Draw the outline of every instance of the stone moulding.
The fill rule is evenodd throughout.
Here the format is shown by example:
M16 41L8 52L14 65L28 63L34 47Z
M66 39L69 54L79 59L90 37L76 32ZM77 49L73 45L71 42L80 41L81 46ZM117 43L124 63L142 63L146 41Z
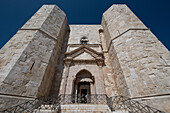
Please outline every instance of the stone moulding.
M104 62L104 57L102 52L98 52L92 49L85 45L81 45L80 47L70 52L66 52L65 54L66 56L65 61L69 61L80 62L90 62L88 63L93 62L101 62L99 61ZM86 59L82 60L80 59L75 60L74 58L82 54L83 53L86 52L91 55L91 56L95 58L94 60L86 60L88 59L84 60Z
M29 28L31 29L23 28L18 29L21 30L38 30L44 33L48 36L50 36L48 37L52 39L56 41L58 40L53 36L51 35L39 28Z
M139 29L141 28L129 28L129 29L125 31L117 36L111 39L110 44L109 42L108 50L104 52L108 52L110 49L111 45L113 41L114 40L118 38L123 35L129 31L134 30L151 30L148 28L144 29L144 28Z

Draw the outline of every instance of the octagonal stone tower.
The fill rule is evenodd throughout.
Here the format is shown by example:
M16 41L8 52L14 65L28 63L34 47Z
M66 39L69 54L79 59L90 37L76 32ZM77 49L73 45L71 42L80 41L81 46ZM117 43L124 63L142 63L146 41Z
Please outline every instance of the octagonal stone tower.
M152 33L135 15L126 5L121 5L113 5L105 12L104 12L101 25L68 25L66 16L63 11L54 5L44 5L8 42L0 51L0 108L3 109L13 106L28 100L43 96L53 96L64 95L65 97L71 95L73 104L71 105L61 106L62 112L85 112L90 110L92 112L110 112L106 104L96 105L91 101L99 100L98 94L102 100L106 101L106 99L99 95L107 95L109 97L121 95L137 100L150 106L168 112L170 111L170 84L169 80L170 68L170 53L156 37ZM83 103L88 105L80 105ZM94 95L90 97L88 97L89 95ZM92 97L98 98L96 100Z
M164 111L170 111L170 81L169 83L170 77L170 52L156 37L135 15L126 5L113 5L103 14L102 23L104 36L107 48L107 52L113 69L113 75L115 79L118 94L121 95L127 96L131 98L142 102L148 105L155 107Z
M18 31L7 43L0 51L0 107L5 108L18 104L26 100L48 95L52 82L55 71L56 63L60 54L62 44L67 34L69 27L67 23L67 18L63 11L54 5L44 5L22 28L18 30Z

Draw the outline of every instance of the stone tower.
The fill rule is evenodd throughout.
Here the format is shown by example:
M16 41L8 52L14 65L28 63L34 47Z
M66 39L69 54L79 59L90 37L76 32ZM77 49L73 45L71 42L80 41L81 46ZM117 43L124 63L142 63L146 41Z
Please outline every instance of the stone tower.
M135 15L126 5L112 5L103 15L101 25L68 25L65 13L55 5L43 5L40 9L7 43L0 51L0 108L5 109L33 99L37 97L48 96L56 97L60 95L64 98L71 98L72 105L62 105L60 110L67 113L71 106L74 111L76 105L81 109L86 106L93 112L103 111L104 112L109 112L107 105L97 105L92 102L98 102L98 100L106 101L105 94L108 97L122 95L150 106L166 112L170 112L170 81L170 53L164 46L140 20Z

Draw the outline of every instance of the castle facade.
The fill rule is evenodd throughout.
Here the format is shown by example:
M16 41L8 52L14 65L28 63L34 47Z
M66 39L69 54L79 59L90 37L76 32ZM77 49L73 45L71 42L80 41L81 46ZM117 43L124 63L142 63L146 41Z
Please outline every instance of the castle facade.
M137 17L126 5L112 5L103 15L101 25L68 25L66 14L61 9L54 5L43 5L26 23L6 44L0 51L0 108L3 109L31 100L38 97L47 96L53 96L66 95L68 99L71 94L72 101L77 104L87 103L92 101L97 95L97 100L106 100L102 95L106 95L109 97L122 95L150 106L166 112L170 112L170 52L142 22Z

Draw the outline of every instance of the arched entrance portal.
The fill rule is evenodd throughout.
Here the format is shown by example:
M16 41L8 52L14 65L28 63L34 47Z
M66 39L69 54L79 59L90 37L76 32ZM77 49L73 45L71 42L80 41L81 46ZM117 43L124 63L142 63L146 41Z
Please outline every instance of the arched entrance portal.
M89 71L85 70L83 70L79 72L76 76L75 81L74 79L74 84L73 95L75 95L75 101L78 103L89 103L91 99L90 100L90 95L93 94L94 94L94 78Z

